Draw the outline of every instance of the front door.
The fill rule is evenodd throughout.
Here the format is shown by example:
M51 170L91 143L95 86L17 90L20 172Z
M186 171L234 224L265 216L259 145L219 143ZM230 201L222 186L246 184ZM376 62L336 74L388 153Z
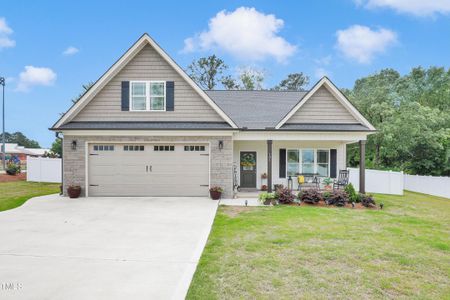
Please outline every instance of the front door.
M256 169L257 153L252 151L246 151L240 153L240 187L245 188L256 188Z

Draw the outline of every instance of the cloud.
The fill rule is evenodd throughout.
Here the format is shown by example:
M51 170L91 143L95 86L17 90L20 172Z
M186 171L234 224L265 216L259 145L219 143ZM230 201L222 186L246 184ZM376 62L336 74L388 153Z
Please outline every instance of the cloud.
M314 71L314 73L315 77L319 79L325 76L326 76L330 77L331 73L327 70L321 67L317 67Z
M322 57L314 60L315 63L321 65L328 65L330 64L332 60L332 56L331 55L327 55L327 56Z
M75 54L79 52L79 49L75 47L71 46L68 47L68 48L63 51L63 55L70 56Z
M400 13L406 13L422 17L427 16L432 16L436 14L450 14L450 0L355 0L356 4L364 7L370 9L383 8L387 8L392 9Z
M16 42L9 37L13 32L13 30L7 25L6 20L5 18L0 18L0 50L4 48L10 48L15 46L16 44Z
M55 72L52 69L44 67L25 66L25 70L19 74L19 81L16 90L19 91L25 91L25 92L29 90L31 86L49 86L53 85L56 80L57 76Z
M241 7L232 12L229 12L225 10L221 11L209 20L208 29L192 37L185 39L183 52L203 51L219 49L241 59L257 61L269 58L273 58L279 62L284 62L295 53L297 47L291 44L283 38L278 35L279 31L283 28L285 22L281 19L277 19L273 14L265 14L258 11L254 8Z
M376 30L372 30L368 27L359 25L354 25L344 30L338 30L336 33L337 39L336 48L345 56L351 59L355 60L359 63L366 64L370 63L377 54L384 53L388 47L396 43L397 41L397 34L390 30L383 28Z

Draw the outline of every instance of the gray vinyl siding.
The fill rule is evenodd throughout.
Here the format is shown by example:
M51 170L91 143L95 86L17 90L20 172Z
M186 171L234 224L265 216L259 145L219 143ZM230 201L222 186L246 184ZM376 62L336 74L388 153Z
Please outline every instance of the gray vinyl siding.
M292 123L360 123L351 114L327 89L328 88L321 86L316 92L305 104L301 106L299 110L286 122L287 124Z
M197 121L220 122L225 121L211 107L150 45L146 45L88 104L75 117L72 121ZM175 81L175 107L174 111L159 112L133 112L121 110L121 81L150 80Z

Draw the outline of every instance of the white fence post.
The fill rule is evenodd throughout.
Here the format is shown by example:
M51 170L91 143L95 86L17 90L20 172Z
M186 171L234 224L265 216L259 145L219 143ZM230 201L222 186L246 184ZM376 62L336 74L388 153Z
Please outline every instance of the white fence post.
M57 183L61 182L61 158L51 158L33 157L27 156L27 181L44 182L52 182Z

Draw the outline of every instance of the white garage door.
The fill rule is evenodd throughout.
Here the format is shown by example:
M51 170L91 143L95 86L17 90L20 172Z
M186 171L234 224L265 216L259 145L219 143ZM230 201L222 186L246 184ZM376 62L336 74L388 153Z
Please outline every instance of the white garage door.
M99 144L89 144L88 173L89 196L207 196L209 180L209 150L207 144L139 144L135 143L123 144L114 144L103 143Z

